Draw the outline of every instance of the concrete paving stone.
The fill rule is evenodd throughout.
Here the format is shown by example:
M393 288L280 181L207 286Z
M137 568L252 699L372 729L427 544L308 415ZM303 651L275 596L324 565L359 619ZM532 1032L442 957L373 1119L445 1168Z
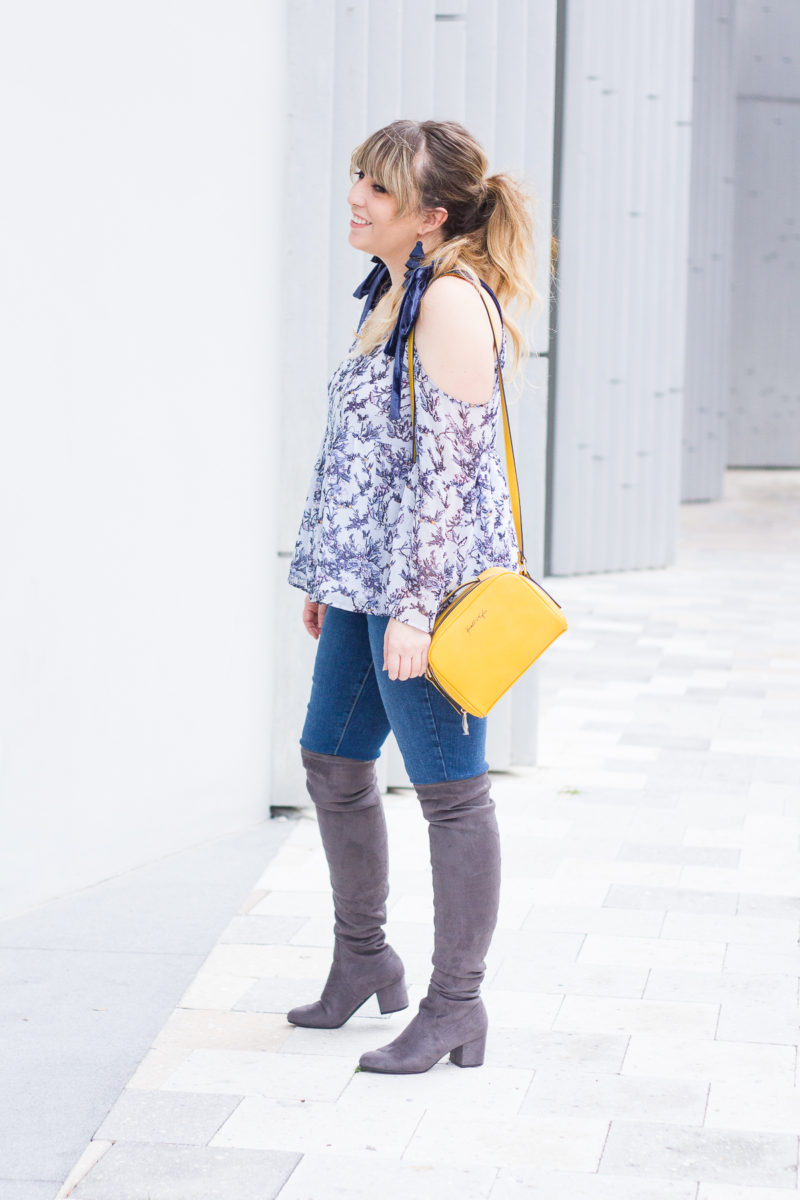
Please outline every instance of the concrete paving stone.
M728 944L755 945L762 948L785 953L796 951L800 929L800 921L763 916L754 917L676 912L667 912L661 936L666 939L705 940L723 941Z
M361 1071L356 1073L338 1101L337 1107L350 1113L355 1121L366 1115L374 1114L382 1104L417 1107L431 1111L444 1111L451 1115L461 1112L471 1117L477 1112L491 1112L493 1116L514 1116L519 1112L533 1079L533 1070L514 1067L499 1067L486 1065L479 1070L461 1070L444 1060L441 1069L414 1075L385 1076Z
M299 1155L282 1151L248 1151L178 1146L116 1143L71 1194L74 1200L233 1200L271 1200L276 1196L298 1162Z
M485 987L482 991L484 1003L487 1009L491 1028L508 1028L544 1031L550 1029L563 1000L563 996L558 994L506 991Z
M494 1188L490 1194L490 1200L528 1200L532 1197L538 1197L542 1200L695 1200L696 1188L695 1183L642 1177L634 1179L593 1174L580 1174L524 1168L500 1168Z
M714 1004L683 1003L678 1001L661 1002L647 999L638 1000L600 997L578 997L567 995L554 1022L553 1029L561 1031L615 1033L660 1033L687 1037L714 1038L720 1007Z
M752 1187L721 1183L709 1183L701 1182L698 1189L696 1200L789 1200L789 1194L785 1188L768 1188Z
M396 898L388 907L389 920L399 924L416 924L430 926L433 920L433 903L431 894L420 895L404 894Z
M569 857L564 856L556 872L556 878L586 878L603 880L610 886L614 884L624 884L667 887L677 885L685 868L676 864L656 864L640 862L623 861L618 859L601 859Z
M753 1084L748 1079L735 1082L722 1082L716 1081L711 1084L706 1120L707 1127L769 1132L800 1133L800 1092L796 1087L760 1085Z
M255 889L243 900L238 909L238 913L242 915L248 915L254 907L263 900L267 893L264 889Z
M711 828L698 825L689 825L686 829L682 840L686 846L703 847L732 848L741 851L747 837L742 824L728 824Z
M740 896L737 912L739 916L750 917L767 917L779 919L800 920L800 896L774 896L749 893Z
M254 916L299 916L305 919L310 916L325 916L329 914L333 919L333 907L329 886L325 891L265 891L263 898L251 909L249 915Z
M781 757L777 756L755 756L749 774L756 782L783 784L797 786L800 776L800 764L796 757Z
M645 993L647 999L680 999L705 1003L750 1003L754 1006L766 1007L773 1004L783 1007L794 1004L797 993L797 977L761 975L744 972L709 972L705 973L674 970L655 970L650 973Z
M330 965L330 955L327 949L281 945L216 945L207 958L201 973L218 974L251 978L326 978Z
M524 923L523 928L582 933L592 932L630 936L659 937L664 918L662 912L645 910L579 907L534 906Z
M305 1155L280 1193L280 1200L362 1200L448 1200L487 1200L498 1174L493 1167L436 1167L383 1161L373 1162L362 1158L327 1152Z
M294 978L288 975L285 979L275 978L255 980L245 987L231 1010L237 1012L271 1014L284 1016L289 1009L299 1004L309 1002L319 997L327 975L327 969L316 978Z
M587 1117L646 1122L703 1125L709 1085L702 1083L598 1073L579 1069L577 1073L539 1068L536 1073L520 1111L523 1116L541 1112L576 1117Z
M181 1046L162 1048L151 1048L145 1055L126 1086L130 1089L141 1089L148 1090L160 1088L166 1081L188 1058L192 1048Z
M792 1047L749 1043L737 1043L698 1039L687 1039L650 1034L632 1035L623 1068L623 1074L714 1081L736 1081L742 1078L757 1082L788 1086L793 1082L795 1055Z
M532 966L557 966L575 963L585 939L584 933L571 933L560 931L529 929L524 931L499 929L495 935L490 953L487 957L487 963L494 957L512 957L516 960L523 961Z
M608 890L604 903L606 907L614 908L658 910L662 912L671 910L698 913L723 913L736 914L738 898L738 892L705 892L697 890L613 884Z
M404 1162L459 1166L468 1161L471 1165L501 1167L530 1165L550 1170L596 1171L608 1130L608 1121L547 1116L491 1118L427 1112L418 1125L403 1156Z
M796 948L791 952L776 950L761 945L736 943L728 945L724 960L724 969L736 972L747 972L755 974L798 975L800 971L800 949Z
M740 858L740 850L732 849L686 845L652 845L631 843L623 845L619 855L621 860L649 862L688 864L736 868Z
M528 1070L571 1068L602 1073L616 1073L621 1069L628 1045L628 1036L621 1034L593 1034L550 1031L545 1033L516 1029L490 1028L487 1042L486 1065L511 1067Z
M783 1004L771 1002L765 1006L747 1001L730 1000L722 1003L716 1036L719 1041L748 1042L794 1045L798 1043L798 1009L796 1000ZM796 980L789 981L794 984Z
M198 1095L194 1093L168 1093L163 1091L125 1090L96 1132L96 1138L116 1142L146 1142L206 1145L240 1102L241 1097L226 1095Z
M306 921L306 917L289 917L273 915L250 915L234 917L219 939L223 943L250 944L283 944L289 942Z
M797 1138L783 1134L744 1133L730 1130L702 1129L686 1126L612 1122L600 1167L601 1172L622 1175L640 1175L653 1173L661 1177L793 1188L797 1186Z
M424 1113L424 1106L405 1102L390 1102L384 1099L372 1112L363 1112L355 1122L351 1112L336 1104L296 1098L281 1101L260 1096L247 1096L216 1135L211 1145L261 1150L288 1150L301 1153L362 1156L372 1160L378 1155L394 1162L401 1157ZM459 1071L457 1067L443 1065L434 1067L433 1071Z
M487 983L490 988L500 990L583 995L597 995L642 998L647 981L648 973L647 967L635 966L611 966L590 964L580 961L556 967L544 966L517 961L503 964Z
M703 941L673 940L588 934L577 961L588 964L616 966L646 966L651 968L679 966L687 970L708 970L722 967L725 957L725 944L717 941Z
M156 1048L182 1047L189 1049L206 1048L252 1050L278 1050L292 1031L282 1014L252 1013L212 1010L191 1010L178 1008L173 1013L157 1037L155 1044Z
M217 1050L195 1050L162 1086L171 1091L244 1095L254 1094L275 1098L291 1098L299 1094L308 1099L333 1100L339 1096L355 1070L357 1062L348 1057L301 1055L255 1051Z
M653 732L630 730L621 734L620 741L621 745L644 746L672 750L695 751L702 752L708 750L711 738L653 730Z
M180 1006L189 1009L209 1009L228 1010L234 1006L256 981L257 976L246 976L210 970L203 966L180 998Z
M291 937L287 940L287 944L312 947L324 947L330 950L334 944L333 917L311 917L307 920L301 922Z

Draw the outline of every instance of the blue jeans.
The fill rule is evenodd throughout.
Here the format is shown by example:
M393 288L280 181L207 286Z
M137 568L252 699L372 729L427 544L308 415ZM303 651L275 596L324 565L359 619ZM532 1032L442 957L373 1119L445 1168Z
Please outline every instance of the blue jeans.
M327 608L317 649L310 700L300 746L313 752L365 761L376 760L390 730L394 733L412 783L421 785L470 778L481 774L489 768L485 760L486 718L468 717L469 736L464 735L461 716L424 677L391 681L383 668L383 641L389 617L358 614L331 607Z

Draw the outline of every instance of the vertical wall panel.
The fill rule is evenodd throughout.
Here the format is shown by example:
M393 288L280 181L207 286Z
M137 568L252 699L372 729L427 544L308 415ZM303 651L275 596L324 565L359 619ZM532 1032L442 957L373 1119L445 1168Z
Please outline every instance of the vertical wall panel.
M634 0L571 0L568 10L559 254L558 395L552 486L551 568L555 574L659 565L670 561L674 548L679 490L688 226L693 8L691 0L657 0L645 7Z
M335 194L338 212L344 167L332 171L332 112L335 74L334 53L336 12L332 4L319 5L319 0L288 0L286 7L287 33L286 142L283 207L284 211L280 287L282 298L280 337L282 355L278 402L280 451L278 458L278 555L274 562L276 621L282 635L276 641L275 698L270 761L272 805L304 804L307 800L297 745L307 702L315 645L300 622L302 596L285 582L312 466L322 439L326 408L326 386L329 370L330 262L331 213Z
M370 128L379 128L397 119L401 115L403 82L402 75L403 51L403 0L381 0L379 8L373 1L370 6L368 32L367 89L366 111L369 115Z
M800 466L800 340L797 335L800 306L800 35L800 6L793 0L774 0L770 5L741 0L737 9L736 42L737 113L734 240L736 250L733 274L730 413L728 428L728 463L737 466Z
M483 146L491 162L496 160L496 118L498 101L497 88L499 59L498 50L498 0L467 0L466 45L466 76L469 82L465 93L465 124Z
M357 311L348 297L364 274L364 256L351 249L347 239L349 231L349 210L346 203L349 181L350 155L368 131L368 73L371 65L384 68L383 62L369 57L369 32L370 0L336 0L333 103L331 113L332 142L329 264L330 268L329 295L329 331L328 364L330 371L336 366L352 340ZM379 125L385 122L386 110L382 105ZM390 4L389 11L392 20L394 5ZM389 81L393 73L389 68Z
M730 376L730 302L734 263L733 226L734 121L735 117L733 65L734 0L709 0L695 7L694 81L689 259L686 323L686 367L682 461L682 499L691 501L716 499L721 496L726 458L726 426Z
M435 51L434 21L436 9L435 0L403 0L402 15L402 112L398 112L396 116L417 120L429 119L434 107Z
M466 80L466 33L465 0L452 0L447 5L440 1L435 20L434 106L430 117L437 120L452 120L464 123L465 118Z

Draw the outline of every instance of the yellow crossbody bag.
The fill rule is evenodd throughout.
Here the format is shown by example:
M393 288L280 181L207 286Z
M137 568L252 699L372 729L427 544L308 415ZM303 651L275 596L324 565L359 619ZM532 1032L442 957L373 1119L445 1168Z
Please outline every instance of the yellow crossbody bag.
M528 573L524 555L519 490L504 387L495 330L484 294L480 291L492 328L501 399L508 486L518 546L518 568L492 567L460 585L446 596L433 627L426 677L463 715L466 733L466 714L482 718L567 627L567 622L559 605ZM413 361L414 334L413 327L408 338L408 358L413 446L412 455L416 459L415 395Z

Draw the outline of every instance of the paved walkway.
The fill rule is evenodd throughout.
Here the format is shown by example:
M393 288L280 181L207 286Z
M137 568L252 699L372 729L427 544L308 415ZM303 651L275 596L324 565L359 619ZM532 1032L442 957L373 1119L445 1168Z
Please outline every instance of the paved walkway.
M495 791L503 835L505 874L501 920L491 952L486 992L491 1024L486 1066L464 1071L444 1062L425 1075L405 1078L353 1073L359 1052L394 1037L410 1014L381 1018L372 1006L333 1033L293 1029L283 1019L287 1005L314 997L328 967L331 919L325 867L312 817L301 819L190 986L91 1143L76 1174L75 1200L325 1200L335 1197L393 1200L523 1200L777 1200L797 1189L800 1094L796 1089L800 788L800 471L731 474L725 503L684 508L680 557L675 569L562 580L553 586L568 612L572 628L543 663L541 767L497 776ZM431 905L424 824L410 791L387 797L393 865L389 937L404 957L417 1001L429 972Z

